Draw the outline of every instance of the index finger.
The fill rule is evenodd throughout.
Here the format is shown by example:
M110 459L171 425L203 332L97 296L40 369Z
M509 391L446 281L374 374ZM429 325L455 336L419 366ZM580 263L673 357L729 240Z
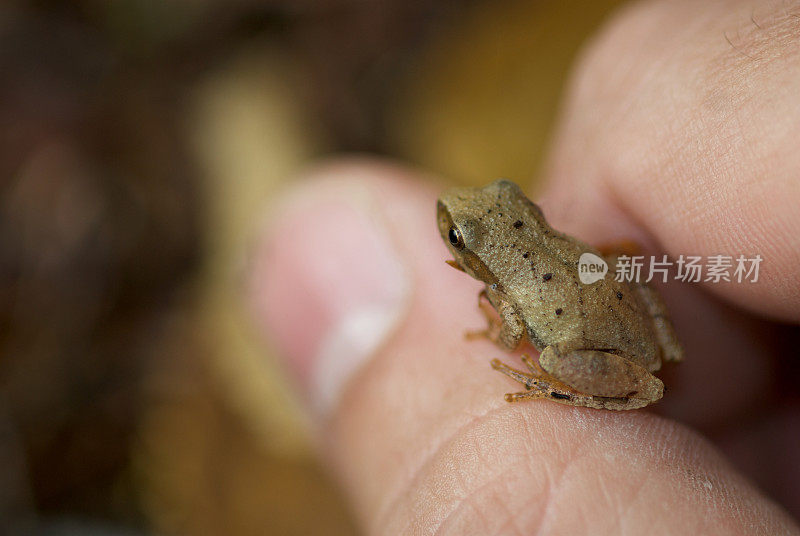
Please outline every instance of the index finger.
M742 2L733 3L648 2L629 10L601 36L580 68L574 80L548 173L550 179L543 203L555 224L574 234L599 241L615 237L639 238L676 258L680 255L737 257L762 258L757 283L703 282L709 291L748 310L785 321L800 322L800 209L800 150L800 110L795 96L800 93L800 20L784 7Z

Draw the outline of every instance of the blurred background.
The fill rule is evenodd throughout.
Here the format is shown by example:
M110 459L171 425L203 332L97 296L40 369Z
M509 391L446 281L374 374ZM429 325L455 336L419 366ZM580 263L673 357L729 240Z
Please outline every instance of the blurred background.
M362 0L154 0L8 1L0 9L0 395L0 534L355 534L354 525L343 499L314 458L302 414L280 367L246 319L240 278L250 240L272 195L313 159L344 151L362 151L402 158L461 183L481 183L498 175L528 180L538 168L569 66L580 46L616 5L614 1Z

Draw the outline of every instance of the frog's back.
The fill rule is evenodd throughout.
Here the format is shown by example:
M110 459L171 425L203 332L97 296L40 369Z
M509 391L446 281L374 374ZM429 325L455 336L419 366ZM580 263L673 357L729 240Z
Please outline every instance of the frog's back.
M582 301L590 306L583 309L586 315L584 326L587 342L597 348L617 351L650 370L657 370L660 366L660 357L655 330L652 320L637 284L615 281L613 272L604 279L589 285L582 285Z
M588 252L599 255L597 251L577 240L553 231L549 240L545 241L537 258L528 263L530 271L516 281L508 290L519 307L531 340L539 348L566 340L578 340L588 349L599 349L617 352L653 371L660 366L654 329L641 295L633 284L615 281L612 272L593 284L582 284L579 275L579 261L581 254Z
M487 278L478 278L490 285L494 284L511 299L523 320L532 343L539 349L556 342L578 339L588 348L616 352L653 370L660 365L653 325L641 296L632 285L613 280L613 267L605 278L591 284L581 283L579 276L579 258L586 251L600 256L599 252L578 240L555 230L548 224L538 206L531 202L513 182L500 180L480 189L463 189L454 194L462 208L464 220L471 220L480 233L474 233L474 252L485 264Z

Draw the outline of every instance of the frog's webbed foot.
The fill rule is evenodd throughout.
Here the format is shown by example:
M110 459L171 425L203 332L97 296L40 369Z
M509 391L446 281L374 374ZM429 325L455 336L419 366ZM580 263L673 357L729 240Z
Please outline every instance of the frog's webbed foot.
M539 384L542 377L535 373L531 374L520 371L510 367L505 364L498 359L492 359L491 364L492 368L502 373L523 384L529 390L542 388ZM524 361L528 356L523 356Z
M604 409L621 410L636 409L649 405L647 400L632 398L615 398L587 395L561 382L544 371L538 363L527 355L523 355L522 360L530 372L523 372L510 367L495 358L491 361L492 368L521 383L526 387L526 391L514 393L507 393L504 398L508 402L515 402L534 399L546 399L567 405Z

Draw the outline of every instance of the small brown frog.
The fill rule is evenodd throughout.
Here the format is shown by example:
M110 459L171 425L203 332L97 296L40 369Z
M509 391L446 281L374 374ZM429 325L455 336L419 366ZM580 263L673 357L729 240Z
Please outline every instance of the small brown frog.
M660 399L664 389L663 383L651 373L660 369L662 361L681 361L683 353L664 305L655 290L642 283L615 280L616 256L603 256L595 249L550 227L539 207L529 200L514 182L498 180L482 188L457 187L445 191L438 200L437 215L440 234L456 260L446 262L486 284L478 299L490 326L482 333L505 349L515 350L527 339L540 353L538 363L527 356L521 356L529 371L523 372L508 367L496 359L492 361L493 368L524 384L528 391L505 395L507 402L543 397L563 404L618 410L641 408ZM583 283L579 272L581 263L587 256L608 265L608 275L596 274L592 283Z

